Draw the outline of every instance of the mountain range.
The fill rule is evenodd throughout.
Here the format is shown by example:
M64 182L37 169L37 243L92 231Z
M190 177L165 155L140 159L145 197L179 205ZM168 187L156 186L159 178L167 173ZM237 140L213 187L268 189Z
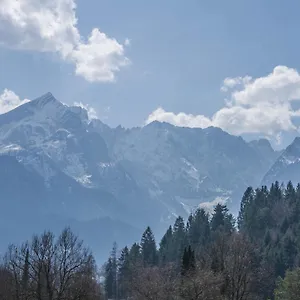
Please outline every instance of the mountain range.
M151 225L158 236L180 215L186 218L191 211L200 206L209 210L218 202L227 203L232 211L237 212L242 194L247 187L271 183L276 180L297 182L300 169L300 138L296 138L292 144L283 151L275 151L267 139L246 142L242 137L232 136L218 128L210 127L205 129L176 127L167 123L154 122L142 127L127 129L120 126L112 128L97 119L90 120L85 109L75 106L68 106L58 101L50 92L38 98L24 104L5 114L0 115L0 188L1 192L0 229L3 238L0 247L6 247L8 242L18 242L32 234L48 228L56 232L66 225L70 225L92 248L99 259L106 256L114 240L122 244L136 240L146 225Z

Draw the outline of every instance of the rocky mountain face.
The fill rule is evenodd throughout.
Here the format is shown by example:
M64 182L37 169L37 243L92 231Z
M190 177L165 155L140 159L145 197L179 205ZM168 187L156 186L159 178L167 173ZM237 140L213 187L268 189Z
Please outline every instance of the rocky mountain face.
M121 127L110 128L99 120L89 120L86 111L79 107L68 107L57 100L49 93L0 116L0 186L1 192L0 231L9 230L9 242L46 228L57 230L69 223L92 246L99 257L106 254L115 239L121 244L137 238L146 225L150 224L159 235L178 215L187 216L189 212L199 206L210 208L218 201L227 202L233 210L237 210L242 193L250 185L257 186L280 154L274 151L266 139L247 143L240 137L233 136L217 128L198 129L176 127L166 123L155 122L140 128L125 129ZM291 160L291 156L283 153L284 157ZM95 242L95 236L100 238Z
M287 147L281 154L264 177L261 184L269 186L276 180L282 183L286 183L291 180L293 184L296 185L300 182L300 138L296 137L292 143L292 144Z
M176 127L167 123L154 122L142 128L124 129L120 127L111 129L99 120L94 120L89 125L89 130L99 133L105 140L109 150L114 159L135 178L138 185L149 192L151 198L159 199L174 215L187 213L199 205L209 207L217 201L227 202L232 209L238 209L240 197L245 189L250 185L259 185L262 176L266 173L279 154L274 151L267 140L254 141L250 143L245 142L241 137L232 136L218 128L211 127L206 129Z

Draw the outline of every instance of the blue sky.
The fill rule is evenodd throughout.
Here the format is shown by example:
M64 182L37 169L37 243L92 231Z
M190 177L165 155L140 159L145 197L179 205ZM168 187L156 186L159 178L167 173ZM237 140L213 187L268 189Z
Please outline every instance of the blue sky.
M300 43L298 38L300 2L272 0L233 1L201 1L197 0L181 1L168 0L164 1L52 0L21 0L18 7L15 0L0 0L0 5L5 8L0 15L0 94L6 89L14 93L12 99L13 107L19 99L32 99L50 90L58 99L67 104L80 103L94 108L101 119L112 126L122 125L128 127L143 125L147 119L166 121L179 126L205 127L211 125L220 127L234 134L241 134L247 138L266 136L283 148L298 132L298 104L296 100L300 98L300 58ZM45 34L52 24L54 29L63 26L53 36ZM96 41L86 46L92 31ZM60 14L59 20L51 18L53 10ZM1 100L10 101L11 94L6 94ZM78 24L73 24L72 14L77 16ZM37 12L42 16L38 21L33 17ZM100 37L99 33L105 33L105 37Z

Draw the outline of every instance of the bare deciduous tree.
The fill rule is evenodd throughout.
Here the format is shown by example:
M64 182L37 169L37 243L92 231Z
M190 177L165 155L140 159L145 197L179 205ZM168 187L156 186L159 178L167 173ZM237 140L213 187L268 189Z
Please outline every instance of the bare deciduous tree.
M146 268L142 267L135 270L130 285L130 289L132 296L134 300L174 300L176 296L176 291L177 281L173 273L171 268L160 269L156 267L150 267Z
M254 286L255 286L258 275L256 271L258 270L258 266L256 264L256 259L255 255L254 250L251 244L245 237L237 233L232 235L228 242L228 250L225 256L224 261L224 269L223 273L225 286L225 291L226 299L231 300L241 300L256 299L255 290Z
M100 299L100 293L99 286L97 282L96 264L90 250L84 247L82 241L67 228L61 234L56 241L54 235L50 232L46 232L40 236L34 236L31 243L25 243L20 247L10 246L5 258L5 265L6 269L12 277L11 284L13 299L20 300L29 300L33 299L42 300L77 300Z
M221 275L215 274L209 270L198 270L186 275L182 280L180 285L178 285L179 291L180 299L193 300L217 300L222 299L221 297L220 288L223 281Z

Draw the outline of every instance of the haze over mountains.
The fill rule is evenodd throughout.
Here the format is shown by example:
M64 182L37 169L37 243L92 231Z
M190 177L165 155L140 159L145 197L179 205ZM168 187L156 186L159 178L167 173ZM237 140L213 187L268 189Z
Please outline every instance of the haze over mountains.
M247 143L243 138L231 135L218 128L211 127L206 129L176 127L167 123L154 122L140 128L125 129L121 127L111 128L97 119L89 120L87 111L79 107L69 107L56 100L50 92L41 97L0 116L0 170L1 208L0 231L4 237L2 247L6 247L8 242L13 242L45 229L60 230L65 224L70 224L93 249L98 258L106 254L115 239L121 244L130 242L138 237L146 225L150 225L158 235L179 215L187 217L190 212L200 205L209 209L218 202L226 202L233 211L237 211L244 191L250 185L255 187L261 184L268 184L276 180L285 181L292 180L297 184L300 167L300 139L298 138L283 152L274 151L268 141L263 139ZM95 242L95 236L100 237Z

